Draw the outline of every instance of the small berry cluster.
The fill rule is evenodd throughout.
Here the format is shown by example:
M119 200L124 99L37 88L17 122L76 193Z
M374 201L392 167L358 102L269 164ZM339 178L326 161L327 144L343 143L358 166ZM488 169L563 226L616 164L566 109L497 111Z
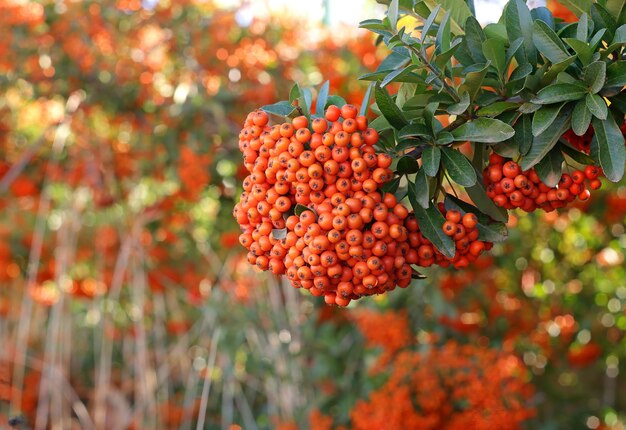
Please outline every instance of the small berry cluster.
M466 229L460 221L460 213L453 218L459 253L452 259L445 258L421 233L414 215L390 193L383 195L379 188L393 177L390 155L376 153L373 146L378 142L378 135L351 104L341 107L329 106L323 118L315 118L310 124L304 115L272 127L268 126L268 115L261 110L249 114L240 135L239 145L249 174L243 182L244 192L234 210L234 215L243 230L239 242L249 250L248 261L263 270L269 270L278 275L285 274L295 288L304 288L316 296L324 296L327 303L345 306L352 300L409 285L413 271L410 264L425 266L436 264L463 267L486 247L477 245L477 235L472 228Z
M443 232L454 240L455 244L456 253L454 258L451 262L455 268L464 268L477 259L481 255L483 251L491 249L494 243L478 240L479 232L477 228L478 220L475 214L466 212L463 216L458 210L452 210L444 211L441 204L440 209L445 217L446 221L443 225Z
M576 135L572 129L567 130L563 135L562 138L566 141L573 147L578 150L587 154L591 153L590 152L590 148L594 133L593 127L590 126L586 132L586 133L581 136Z
M583 170L576 170L570 174L563 174L556 187L550 187L543 183L534 169L523 171L515 161L508 160L492 152L489 160L489 164L483 173L483 179L487 189L487 194L497 205L506 209L520 208L528 213L540 208L547 212L563 207L577 198L583 201L589 200L590 194L589 189L596 190L601 187L601 182L598 178L602 171L598 167L590 165Z

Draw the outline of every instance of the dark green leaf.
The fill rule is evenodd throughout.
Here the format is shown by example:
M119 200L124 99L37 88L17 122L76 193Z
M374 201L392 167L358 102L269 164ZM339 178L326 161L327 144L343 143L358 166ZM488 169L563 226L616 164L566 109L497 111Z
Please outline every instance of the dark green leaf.
M514 110L520 107L519 103L500 101L502 102L497 102L484 107L478 110L476 113L479 116L486 116L490 117L499 115L504 112Z
M383 185L381 188L382 192L394 194L398 189L400 183L401 177L396 177L391 180Z
M449 114L455 115L459 115L465 112L469 106L470 100L469 94L466 92L461 95L461 100L457 103L448 106L447 110Z
M591 16L594 22L596 29L600 29L605 28L608 40L612 40L614 36L617 26L616 22L609 12L601 5L598 3L594 3L591 7Z
M370 30L387 30L388 28L383 22L382 20L376 19L370 19L359 22L359 27Z
M509 47L506 52L506 56L505 69L509 70L508 69L511 62L514 57L514 56L523 44L523 39L519 38L514 41L511 42Z
M504 44L506 44L508 40L507 27L502 23L491 23L486 25L484 29L485 34L488 39L492 39L493 38L498 39Z
M320 89L317 99L316 104L316 114L318 115L322 115L324 111L324 106L325 106L328 99L329 91L329 81L326 81L322 86Z
M469 160L461 153L453 148L443 147L442 150L443 160L443 164L445 167L452 180L462 186L466 187L470 187L475 184L477 179L475 171Z
M609 87L617 86L621 87L626 86L626 61L617 61L608 66L606 71L607 75L606 86Z
M600 91L603 87L605 82L606 74L606 63L603 61L596 61L587 66L584 71L584 79L585 83L589 86L591 93L595 94Z
M407 121L403 114L393 100L387 91L379 86L376 86L375 91L375 97L377 105L383 115L389 122L392 126L399 130L400 129L407 125Z
M453 142L455 140L454 139L451 133L447 132L440 132L437 136L435 143L438 145L447 145Z
M534 22L533 29L532 39L539 51L549 60L553 63L558 63L564 61L570 56L558 35L544 22L539 20Z
M552 64L548 71L545 73L541 79L541 83L547 85L553 82L558 75L569 67L576 60L577 56L574 55L559 63Z
M490 217L482 212L476 207L455 197L447 193L444 203L447 210L455 209L461 212L462 214L471 213L475 214L478 220L477 228L479 232L479 239L484 241L493 242L500 242L505 240L508 236L508 232L505 224L494 220Z
M414 157L407 155L402 157L398 160L397 167L397 172L401 174L412 174L417 172L419 168L417 161Z
M539 110L534 113L532 123L532 132L533 136L537 136L547 129L552 123L554 121L564 105L564 103L559 104L555 104L544 106Z
M424 171L427 175L431 177L435 177L438 173L440 164L441 156L441 151L439 147L429 146L423 150L422 155L422 167Z
M577 136L581 136L585 134L591 122L592 115L586 105L586 100L581 100L576 103L572 116L572 129Z
M606 103L603 98L596 94L588 94L585 100L587 109L597 118L601 120L607 119L608 109Z
M427 177L423 169L420 169L416 176L415 181L415 187L416 199L419 205L426 209L430 203L430 199L429 182Z
M502 42L497 39L488 39L483 43L482 47L485 58L494 66L500 75L504 73L505 69L506 56L504 48Z
M488 69L489 63L487 63L479 70L467 73L465 76L465 80L458 90L460 94L466 92L470 95L470 100L474 100L480 89L482 85Z
M407 125L401 129L398 133L398 137L402 139L410 137L423 137L429 139L433 138L430 128L422 124L414 123Z
M555 187L558 183L562 174L562 166L564 159L559 147L554 147L535 167L535 171L544 184L550 187Z
M297 216L299 216L306 211L310 211L314 213L315 216L317 216L317 213L312 209L304 205L300 204L296 204L295 208L294 209L294 214Z
M451 132L456 141L464 141L488 143L496 143L508 139L514 135L514 131L511 126L497 119L489 118L476 118L475 120L463 124Z
M607 0L606 3L606 9L612 16L620 18L626 10L626 1L624 0Z
M522 158L521 165L522 170L527 170L539 163L554 146L565 131L570 127L571 121L571 109L563 109L552 124L542 133L538 136L534 137L529 152Z
M406 67L400 68L390 72L384 77L380 85L382 87L386 86L392 82L399 82L402 80L401 77L408 74L418 66L412 65Z
M466 35L465 40L469 52L475 63L485 63L486 59L482 50L482 45L486 38L483 30L478 21L472 16L470 16L465 23L465 31Z
M524 40L523 49L518 51L514 56L519 64L528 63L534 64L536 61L536 49L532 39L532 34L533 26L532 17L526 3L522 0L512 0L507 6L505 12L505 22L509 41L513 42L520 37Z
M624 169L626 157L626 150L624 144L624 136L619 127L615 122L612 115L609 115L605 121L593 117L592 122L595 133L592 143L592 154L597 152L597 157L605 175L610 181L615 182L620 181L624 174Z
M585 88L580 85L567 83L551 84L544 88L537 93L537 97L533 101L533 103L542 104L549 104L580 99L586 95L587 91Z
M518 120L514 126L515 134L512 139L512 140L516 145L519 151L522 156L526 155L530 149L533 140L532 129L532 125L530 115L522 115Z
M572 38L564 38L563 40L575 51L577 56L581 61L584 67L585 66L590 63L594 52L592 47L588 43Z
M409 184L409 198L415 213L416 218L419 224L421 232L441 253L450 258L454 257L456 251L454 242L451 237L447 236L443 231L443 226L445 219L436 206L431 203L427 209L424 209L417 200L414 184Z
M594 160L588 155L573 148L567 144L561 139L558 146L561 151L572 159L576 162L585 165L594 164Z

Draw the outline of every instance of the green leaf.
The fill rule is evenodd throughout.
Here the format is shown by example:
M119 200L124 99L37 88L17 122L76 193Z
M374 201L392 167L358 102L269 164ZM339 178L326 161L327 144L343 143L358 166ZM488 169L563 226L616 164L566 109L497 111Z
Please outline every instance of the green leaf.
M605 6L607 10L612 16L620 18L624 12L625 10L626 12L626 1L624 0L607 0Z
M391 27L392 31L396 31L399 14L399 1L397 0L391 0L391 1L388 8L387 16L389 20Z
M475 171L469 160L461 153L457 150L442 146L443 164L452 180L462 186L467 187L473 186L476 183L477 179Z
M494 66L500 75L504 73L506 65L506 56L504 48L502 42L497 39L489 39L483 42L482 48L485 58Z
M583 78L585 82L589 87L591 92L594 94L600 91L603 87L605 82L606 74L606 63L603 61L596 61L587 66L584 71L584 76Z
M546 87L539 91L536 98L532 100L533 103L542 104L549 104L580 99L585 96L587 92L586 88L582 87L581 85L565 83L553 84Z
M587 14L583 12L580 16L577 24L576 35L576 39L582 42L587 42L588 38L588 29L589 25L588 24L589 18Z
M583 13L589 13L593 0L559 0L559 2L565 6L577 16L579 17Z
M306 211L312 211L317 218L317 214L315 210L308 207L304 205L300 204L296 204L295 208L294 209L294 214L297 216L299 216Z
M509 41L506 26L502 23L499 22L487 24L484 28L485 35L489 39L493 38L501 40L502 43L505 44Z
M554 121L561 110L565 103L555 104L543 107L539 110L534 113L532 123L532 132L533 136L537 136L547 129L552 123Z
M432 10L439 4L444 11L448 11L450 13L451 21L451 30L452 34L458 35L463 33L463 26L467 20L472 14L467 5L466 0L423 0Z
M626 157L626 152L624 138L619 126L615 122L612 115L609 115L605 121L593 117L592 122L595 133L592 143L592 154L597 152L597 157L605 175L610 181L615 182L620 181L624 174L624 169Z
M362 28L370 30L387 30L388 28L383 22L382 20L376 19L369 19L362 21L359 23L359 27Z
M461 100L457 103L451 105L447 107L447 112L453 115L459 115L465 112L468 108L470 104L470 99L469 94L466 92L461 95Z
M330 95L326 104L325 108L326 108L330 105L335 105L339 107L341 107L348 103L341 96L335 95Z
M282 101L277 103L270 105L263 106L261 109L267 113L277 115L282 117L286 117L290 115L296 108L286 101Z
M287 237L287 230L286 228L282 228L280 229L273 229L272 232L272 237L276 240L281 240Z
M404 175L416 173L420 169L416 159L413 156L405 155L398 160L396 171L400 174L404 174Z
M606 103L603 98L596 94L588 94L585 100L587 109L597 118L601 120L607 120L608 109Z
M454 139L451 133L447 132L440 132L437 136L437 138L435 142L437 145L447 145L453 142L455 140Z
M321 86L317 99L316 104L316 114L318 115L322 115L324 111L324 106L325 106L328 99L329 91L329 86L330 84L328 80Z
M421 39L420 41L423 47L424 41L428 32L430 29L441 9L441 5L437 5L432 11L428 17L425 21L421 31Z
M519 103L511 102L501 101L489 105L480 109L475 113L479 116L484 116L491 117L499 115L504 112L514 110L520 107Z
M494 221L491 217L483 213L476 207L455 197L447 193L444 203L447 210L455 209L461 212L462 214L471 213L475 214L478 220L477 227L479 234L479 239L484 241L493 242L500 242L506 240L508 233L506 226L503 222Z
M534 137L530 149L526 155L522 158L521 165L522 170L527 170L539 163L554 146L565 131L570 127L571 121L571 109L563 109L562 111L548 128L538 136Z
M555 187L558 183L562 174L562 166L564 159L562 154L559 148L553 148L535 167L535 171L544 184L550 187Z
M415 185L410 183L409 186L409 199L414 210L416 218L419 224L421 232L441 253L450 258L454 257L456 251L454 242L452 238L446 235L443 231L443 226L445 219L436 206L430 203L427 209L424 209L417 200L415 189Z
M483 30L476 18L470 15L465 24L465 42L471 56L475 63L485 63L486 59L483 53L482 45L486 38Z
M584 135L587 131L591 122L592 115L586 105L586 100L581 100L576 103L572 116L572 129L574 133L578 136Z
M545 73L541 79L541 83L544 85L548 85L553 82L558 75L565 70L576 60L577 56L575 55L559 63L552 64L548 71Z
M567 144L562 140L559 143L558 147L564 154L568 156L576 162L585 165L594 164L594 160L588 155L573 148Z
M431 131L428 127L422 124L417 123L413 123L407 125L401 129L398 133L398 138L402 139L412 137L423 137L429 139L433 138Z
M519 64L528 63L534 64L536 61L536 49L532 38L533 26L532 17L526 3L522 0L511 0L507 6L505 12L505 22L509 41L512 42L519 38L524 39L523 49L518 51L515 56Z
M601 5L598 3L594 3L591 7L591 16L594 22L596 30L597 29L605 28L608 40L612 40L614 36L617 26L616 22L609 12Z
M412 65L408 65L410 66L402 67L392 71L385 76L380 84L381 87L385 87L392 82L400 82L404 80L403 77L408 75L418 66Z
M563 40L573 49L583 65L584 66L588 65L591 61L593 54L594 50L588 43L580 41L581 40L570 38L564 38Z
M382 192L388 193L395 194L399 187L400 181L401 181L401 177L395 177L390 181L385 183L381 188Z
M522 115L518 120L514 126L515 134L512 139L512 140L516 145L519 151L522 156L526 155L530 149L533 139L532 128L532 124L531 120L530 115Z
M465 190L473 202L479 207L481 211L497 221L506 222L508 221L508 212L503 208L497 206L487 195L485 185L482 180L478 180L474 186L465 188ZM476 172L479 177L481 172Z
M570 56L567 51L563 43L556 33L543 21L538 20L534 22L533 29L532 39L539 51L549 60L553 63L558 63L564 61Z
M420 169L417 174L415 180L415 187L416 199L418 203L421 207L425 209L429 207L430 201L430 197L429 182L427 177L423 169Z
M540 109L542 105L535 104L530 102L525 102L519 107L518 111L523 114L528 114L533 113Z
M395 129L402 129L408 123L405 117L386 90L377 85L375 89L375 97L377 105L383 115Z
M359 115L364 116L366 115L369 107L372 94L373 90L375 87L375 82L371 82L368 86L361 105ZM317 111L318 115L321 111Z
M626 86L626 61L617 61L608 66L606 71L607 77L605 86L608 87L614 87L612 86L621 87Z
M423 150L422 155L422 167L425 173L430 177L434 177L438 174L440 164L441 156L441 148L433 146L428 146Z
M436 38L436 45L438 48L440 53L447 52L450 48L450 40L451 36L450 29L450 11L447 11L441 23L440 23Z
M511 138L515 132L511 126L497 119L489 118L477 118L472 121L465 123L451 132L456 141L464 141L488 143L497 143Z
M465 79L463 83L459 88L459 94L466 92L470 95L470 100L474 100L481 88L489 66L489 63L486 63L482 69L476 71L470 72L465 75Z

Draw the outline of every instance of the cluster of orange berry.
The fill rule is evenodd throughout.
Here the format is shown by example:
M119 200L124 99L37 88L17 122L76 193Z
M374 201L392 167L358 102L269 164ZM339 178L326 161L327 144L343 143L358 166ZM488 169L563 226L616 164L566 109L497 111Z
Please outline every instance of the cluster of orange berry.
M520 208L528 213L540 208L548 212L565 206L577 198L583 201L589 200L590 194L587 183L590 189L595 190L601 188L601 182L598 178L601 173L601 169L592 165L587 165L584 171L576 170L570 174L563 174L557 186L551 187L543 183L534 168L523 172L518 162L506 159L497 154L492 153L489 160L489 164L483 172L483 180L487 187L487 194L497 205L506 209Z
M433 264L464 266L485 248L485 244L475 245L478 236L470 217L465 218L469 227L465 227L458 212L454 211L450 222L459 252L452 260L445 257L421 233L415 216L390 193L383 195L379 190L393 175L390 155L376 153L373 146L378 142L378 134L351 104L340 107L331 105L322 117L315 118L310 125L306 117L300 116L291 121L269 127L267 113L260 110L250 113L239 136L239 145L244 157L244 165L250 173L243 182L244 192L234 210L234 215L241 227L240 243L248 249L248 262L278 275L285 274L295 288L306 288L314 296L324 296L327 303L347 306L351 300L409 285L413 271L410 264L429 266Z

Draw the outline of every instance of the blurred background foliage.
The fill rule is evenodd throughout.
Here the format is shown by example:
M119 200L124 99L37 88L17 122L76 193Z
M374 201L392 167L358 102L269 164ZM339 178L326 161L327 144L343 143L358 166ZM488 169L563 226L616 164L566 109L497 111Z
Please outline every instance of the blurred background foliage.
M361 7L329 6L329 2L301 3L294 13L258 2L176 1L50 1L0 0L0 340L0 427L69 429L180 428L266 429L399 428L407 423L424 429L489 428L625 428L626 290L626 188L608 185L587 204L563 213L521 215L510 220L510 239L499 245L473 269L461 271L431 270L428 279L403 290L341 309L327 307L247 264L231 213L243 171L237 145L238 127L249 110L285 98L293 80L311 86L330 79L331 91L358 105L367 86L355 77L375 69L385 55L367 32L357 31L353 21L381 13L373 2L360 2ZM356 9L352 22L342 19Z

